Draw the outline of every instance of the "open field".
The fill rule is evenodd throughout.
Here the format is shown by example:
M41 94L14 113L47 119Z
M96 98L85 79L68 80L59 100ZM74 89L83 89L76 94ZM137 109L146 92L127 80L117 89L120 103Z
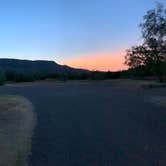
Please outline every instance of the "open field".
M160 97L165 98L166 92L166 88L142 88L142 82L136 81L135 82L120 80L115 81L79 81L57 82L51 81L36 83L9 85L0 87L0 94L15 94L24 96L32 102L35 108L35 112L37 115L37 123L33 140L32 149L32 154L30 160L30 166L54 166L52 165L61 166L166 166L166 160L166 109L151 98Z
M30 153L30 149L32 132L34 125L34 119L33 108L30 102L23 97L12 95L2 95L4 96L0 96L0 166L27 166L28 164L27 160L28 158L28 154Z

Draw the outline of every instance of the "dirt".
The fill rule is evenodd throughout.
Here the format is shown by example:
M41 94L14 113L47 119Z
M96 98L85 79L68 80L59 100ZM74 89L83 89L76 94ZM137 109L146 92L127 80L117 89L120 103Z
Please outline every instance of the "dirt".
M27 158L29 154L31 146L31 138L33 129L35 122L35 117L33 111L33 107L31 103L26 99L23 97L12 95L2 95L4 96L0 96L0 166L25 166L29 163L27 163Z

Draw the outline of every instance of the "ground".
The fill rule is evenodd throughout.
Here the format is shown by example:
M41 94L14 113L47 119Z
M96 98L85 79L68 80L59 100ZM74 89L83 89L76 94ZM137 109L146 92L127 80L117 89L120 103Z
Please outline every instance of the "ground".
M26 99L24 97L12 95L3 95L1 96L0 97L0 166L27 166L28 162L27 161L29 152L30 152L31 141L31 137L34 124L34 120L33 107L31 103Z
M24 96L30 100L33 103L37 117L37 123L34 134L32 146L32 154L30 158L30 166L54 166L52 165L61 166L166 166L166 109L164 106L153 100L155 96L164 97L166 93L166 88L159 88L155 89L151 88L141 88L140 84L132 83L121 80L119 81L93 81L45 82L30 84L24 84L10 85L0 88L0 94L15 94Z

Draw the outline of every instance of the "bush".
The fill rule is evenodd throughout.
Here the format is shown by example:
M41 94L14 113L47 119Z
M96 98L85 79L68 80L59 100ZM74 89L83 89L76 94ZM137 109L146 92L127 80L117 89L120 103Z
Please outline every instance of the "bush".
M6 80L6 76L4 72L0 72L0 85L4 85Z

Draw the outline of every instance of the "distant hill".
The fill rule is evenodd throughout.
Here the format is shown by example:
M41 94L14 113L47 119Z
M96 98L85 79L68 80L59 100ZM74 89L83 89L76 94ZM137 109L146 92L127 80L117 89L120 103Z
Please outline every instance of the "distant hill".
M85 73L89 72L88 70L78 69L73 68L65 65L61 65L56 63L53 61L38 60L34 61L28 60L8 59L0 59L0 71L11 71L19 73L46 73L50 74L55 73Z

